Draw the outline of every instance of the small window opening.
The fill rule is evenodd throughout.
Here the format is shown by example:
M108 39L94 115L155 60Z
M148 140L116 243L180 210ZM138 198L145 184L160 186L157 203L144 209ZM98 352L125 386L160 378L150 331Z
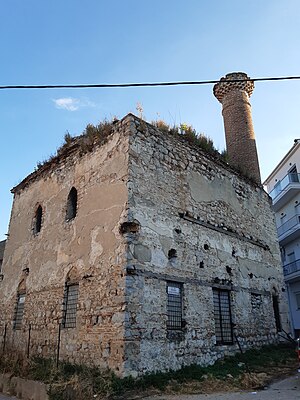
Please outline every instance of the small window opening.
M66 284L65 288L63 306L63 320L62 324L64 328L72 328L76 327L76 322L77 306L78 300L79 284L75 283L77 284Z
M75 218L77 213L77 191L75 187L72 187L72 188L69 193L67 201L66 217L66 221L69 221Z
M168 259L171 260L177 257L177 251L174 249L170 249L168 252Z
M183 325L182 310L182 284L177 282L167 282L167 318L168 316L167 325L167 330L178 330L182 329Z
M281 332L282 328L281 327L280 313L279 308L279 303L278 296L276 295L272 295L272 299L273 305L274 314L276 329L277 332Z
M36 211L35 216L34 225L33 230L35 235L36 235L41 231L42 223L43 211L41 205L39 205Z
M206 242L204 245L204 250L209 250L209 246Z
M226 267L226 271L228 274L232 274L232 268L227 265Z
M22 327L22 323L24 312L25 299L26 295L24 291L23 293L18 293L17 298L17 302L15 310L14 321L14 322L13 326L14 330L20 330Z
M214 313L216 342L217 345L224 344L233 344L233 328L231 311L230 296L230 292L227 290L223 290L215 288L213 290Z
M140 224L139 221L135 220L134 221L130 221L124 222L120 225L120 233L124 234L127 233L131 234L130 233L134 234L139 232L140 228Z

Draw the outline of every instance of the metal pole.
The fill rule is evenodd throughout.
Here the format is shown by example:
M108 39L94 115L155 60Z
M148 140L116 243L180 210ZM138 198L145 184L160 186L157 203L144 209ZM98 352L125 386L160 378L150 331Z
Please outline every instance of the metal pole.
M28 334L28 338L27 353L27 358L29 358L30 351L30 347L31 333L31 324L29 324Z
M242 355L243 354L245 353L243 351L237 335L234 331L234 336L237 343L240 351ZM250 373L251 372L247 362L245 358L244 362L246 369L247 373Z
M241 346L237 336L235 332L234 335L234 336L237 343L240 351L242 355L243 353L244 355L244 353Z
M58 367L59 362L60 350L61 333L61 323L59 323L58 336L57 347L57 351L56 366Z

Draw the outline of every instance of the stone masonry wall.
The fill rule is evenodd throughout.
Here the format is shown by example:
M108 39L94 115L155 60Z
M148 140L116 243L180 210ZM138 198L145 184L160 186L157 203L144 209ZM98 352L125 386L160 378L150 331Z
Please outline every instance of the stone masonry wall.
M12 212L3 268L4 279L0 284L0 349L55 358L58 349L59 329L63 313L63 299L66 282L79 283L79 291L75 328L60 329L60 359L111 368L120 375L138 375L146 372L179 368L192 363L210 364L220 357L239 350L235 339L232 345L216 345L213 288L230 291L231 310L235 334L243 348L274 342L278 339L271 296L278 298L282 327L288 331L287 310L279 252L274 221L268 196L261 188L250 183L235 173L226 165L174 137L161 132L130 114L114 125L114 132L104 144L83 155L74 152L44 172L38 172L16 190ZM183 303L182 328L172 331L167 329L167 281L182 285ZM72 187L77 188L78 198L77 215L73 220L65 221L67 198ZM26 292L24 313L21 329L12 329L18 293ZM43 207L42 230L34 236L33 223L38 204Z
M17 351L31 355L36 354L47 357L56 357L58 345L59 324L62 320L63 300L65 284L68 279L80 285L75 328L61 329L60 358L71 362L93 364L114 369L118 373L122 373L124 353L125 261L126 243L119 231L121 221L127 217L128 141L128 120L124 119L116 125L115 132L106 143L81 156L78 152L61 161L54 167L15 193L5 257L3 268L4 279L0 284L1 297L0 302L0 346L7 351ZM13 321L19 287L26 290L25 307L21 330L13 330ZM67 198L70 190L73 186L77 189L78 195L77 215L73 220L65 221ZM42 228L38 234L34 235L32 230L35 211L39 203L43 209Z
M126 288L126 350L125 371L134 375L152 371L176 369L189 364L211 364L221 356L238 351L237 341L230 345L216 345L212 287L230 290L231 308L235 334L244 349L277 341L277 335L271 295L278 296L281 322L284 329L289 331L286 299L273 213L268 196L263 189L248 182L225 165L171 136L160 132L150 125L132 116L129 158L129 218L137 228L126 234L129 245ZM167 331L167 293L166 286L168 281L181 283L183 290L183 314L184 326L178 332ZM177 257L170 257L175 251Z

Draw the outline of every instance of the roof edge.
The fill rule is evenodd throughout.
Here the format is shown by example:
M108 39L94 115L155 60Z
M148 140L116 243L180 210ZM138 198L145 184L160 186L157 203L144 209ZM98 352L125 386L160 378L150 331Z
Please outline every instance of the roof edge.
M268 184L273 178L282 166L287 160L290 156L294 154L297 149L300 145L300 139L295 139L294 142L293 146L290 149L284 156L276 166L266 179L264 180L263 185L268 185Z
M74 137L74 143L70 144L65 150L63 154L58 154L49 160L43 165L25 177L19 184L15 186L11 189L11 193L15 194L16 193L23 189L33 181L42 175L53 167L53 165L58 165L64 160L71 155L77 153L80 147L80 141L81 135L79 135ZM255 182L251 179L235 169L230 165L221 159L197 146L190 143L182 138L178 137L179 141L184 145L192 148L198 151L202 155L211 161L217 164L230 172L234 174L253 186L258 187L262 187L262 185ZM128 112L121 120L112 121L114 128L110 135L107 136L107 138L111 137L116 131L119 126L124 123L127 119L130 120L134 119L135 120L142 121L152 128L160 132L159 128L137 116L131 112Z

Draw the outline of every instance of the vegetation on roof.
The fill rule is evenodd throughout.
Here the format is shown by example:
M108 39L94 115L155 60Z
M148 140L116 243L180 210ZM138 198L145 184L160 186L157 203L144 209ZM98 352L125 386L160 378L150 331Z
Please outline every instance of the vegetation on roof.
M37 177L36 172L40 172L46 170L52 165L58 164L62 158L65 158L76 151L80 156L92 151L95 145L100 145L105 143L114 130L114 126L119 120L115 118L111 121L105 120L96 125L88 124L80 136L71 136L68 131L64 137L64 142L57 150L55 154L51 155L48 159L38 162L34 172L28 176L12 189L13 194L17 190L23 187L29 182ZM157 120L151 124L163 133L171 135L181 141L189 144L202 150L215 159L227 164L241 176L247 179L248 182L257 185L257 183L241 168L230 165L226 150L219 152L215 147L212 139L202 133L198 133L191 125L185 124L181 124L178 126L171 126L161 120ZM141 127L146 127L146 122L142 121Z
M58 162L60 158L68 154L72 149L79 148L79 154L82 155L93 150L94 146L98 144L102 144L106 142L108 137L112 134L114 123L118 121L116 119L112 121L105 120L96 125L90 124L87 125L82 134L78 136L71 136L68 131L65 135L63 144L57 149L56 153L52 155L47 159L43 161L39 161L37 164L36 170L40 170L43 166ZM163 133L172 135L185 141L226 162L227 162L227 154L225 150L220 153L215 147L212 139L201 133L197 133L195 129L190 125L186 124L181 124L178 126L170 126L162 120L158 120L151 123Z
M103 144L107 141L109 136L113 133L115 124L119 120L115 118L110 121L106 119L100 122L96 125L88 124L82 133L77 136L72 136L68 131L64 136L64 142L57 150L55 154L50 155L47 159L37 162L35 169L35 171L17 185L12 191L21 187L36 177L36 172L40 172L46 170L52 165L58 164L62 158L64 158L76 151L81 156L92 151L95 146ZM163 133L170 134L195 146L198 147L217 158L227 162L227 156L226 151L219 153L215 147L212 140L203 134L198 134L192 126L186 124L182 124L178 126L170 126L162 120L156 121L151 124Z
M225 149L220 153L215 147L212 139L204 134L203 133L199 133L190 125L183 123L178 126L171 126L167 124L162 120L158 120L151 123L163 133L170 134L183 140L189 143L218 158L226 162L228 161L227 153Z
M100 144L100 145L106 142L108 137L112 134L113 130L113 121L105 120L96 125L88 124L84 130L83 133L78 136L71 136L68 131L65 135L63 144L57 149L56 154L52 155L47 159L41 162L37 162L37 169L39 169L45 165L57 161L62 157L66 155L73 149L79 149L80 156L93 150L94 146Z

